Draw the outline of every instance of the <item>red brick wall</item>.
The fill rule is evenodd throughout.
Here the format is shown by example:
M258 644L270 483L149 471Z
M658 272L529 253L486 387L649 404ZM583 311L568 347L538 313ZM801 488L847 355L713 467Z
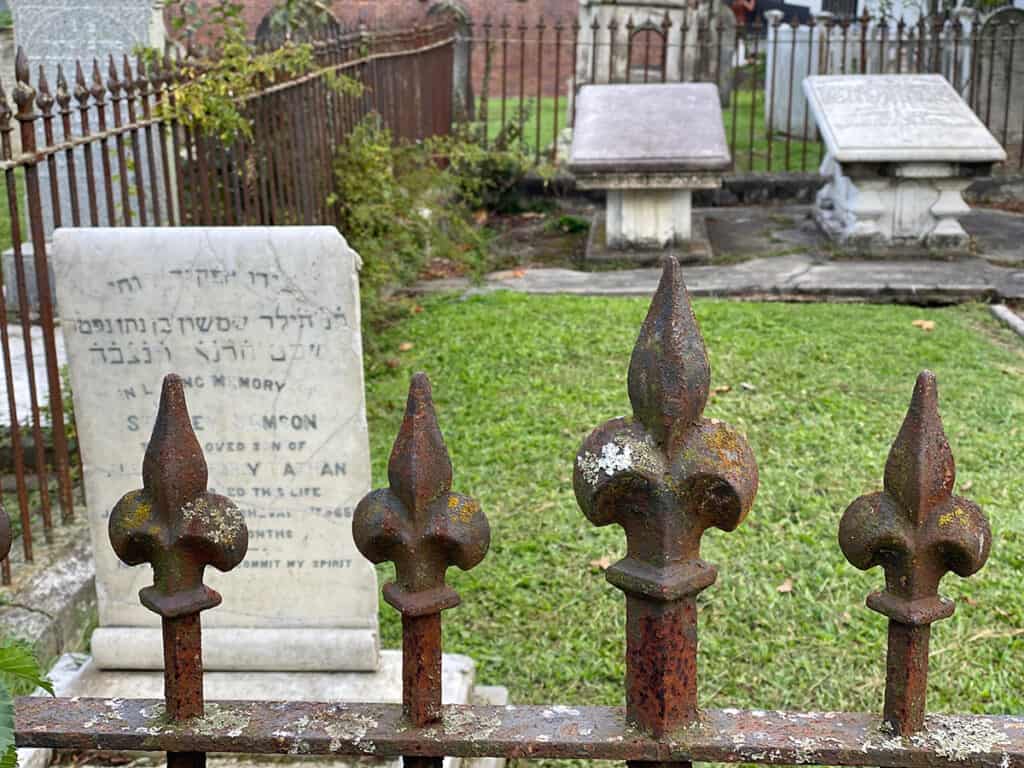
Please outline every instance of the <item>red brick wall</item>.
M334 0L330 7L335 16L346 25L363 21L369 25L398 26L424 19L437 0ZM476 23L481 23L488 14L496 20L507 14L511 20L517 20L523 14L531 24L540 13L545 15L549 23L561 16L567 25L575 18L579 0L459 0L467 9ZM249 0L244 3L244 17L253 35L264 15L275 5L275 0ZM211 0L206 0L205 5L211 4Z

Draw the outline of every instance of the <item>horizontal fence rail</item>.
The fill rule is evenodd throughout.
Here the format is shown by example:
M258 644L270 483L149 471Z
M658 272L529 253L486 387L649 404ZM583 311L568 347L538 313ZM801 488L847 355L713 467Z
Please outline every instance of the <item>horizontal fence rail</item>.
M601 759L684 764L694 761L881 766L1014 766L1024 764L1024 717L926 714L930 625L952 614L956 605L938 594L939 582L948 571L967 577L983 567L993 543L987 520L977 504L953 494L956 470L940 419L936 378L922 371L884 470L883 490L860 497L846 509L839 526L839 542L846 559L863 571L880 565L886 586L868 597L867 605L888 620L885 697L880 714L700 709L698 698L698 595L717 581L717 568L700 557L701 538L711 528L734 531L752 510L759 483L757 461L744 436L723 422L703 417L711 380L707 352L675 259L669 258L633 351L626 383L633 416L609 420L585 437L574 463L573 489L584 516L595 526L619 525L627 539L627 555L604 572L608 582L626 595L624 708L567 705L441 706L441 614L461 600L444 579L449 566L471 569L485 558L492 534L477 500L453 491L452 468L425 374L413 376L404 418L388 464L389 486L365 495L352 518L355 544L372 563L395 562L395 581L384 586L384 599L402 615L403 704L204 701L200 611L216 607L221 597L202 583L206 564L227 571L242 563L248 543L244 517L231 500L206 491L207 465L192 428L180 377L167 376L143 465L143 489L126 494L111 512L110 543L126 565L152 564L155 584L140 591L141 602L163 618L166 700L20 698L16 703L16 743L28 747L164 751L175 768L202 768L207 752L401 756L406 766L437 768L444 756Z
M516 143L533 154L536 162L557 162L561 134L574 123L574 94L586 83L715 82L719 88L735 172L815 172L823 156L820 137L802 92L801 81L811 74L943 74L1008 151L1007 172L1024 169L1024 24L992 16L985 23L969 9L958 16L906 20L866 14L854 19L812 14L803 21L770 11L755 22L737 24L728 7L701 2L679 16L660 12L648 19L610 15L587 23L504 17L470 25L473 110L462 117L475 123L485 145Z
M19 51L11 100L0 84L0 164L5 178L8 215L13 268L0 272L0 352L4 371L6 427L0 426L0 454L5 468L0 499L13 514L24 561L34 561L33 528L50 540L55 522L69 522L75 515L75 443L69 442L58 357L48 258L49 239L56 227L135 226L338 224L338 208L330 202L335 186L333 158L355 126L369 114L377 114L397 141L415 141L449 132L453 121L453 64L455 29L452 19L443 16L430 25L399 31L330 29L311 40L314 68L304 75L267 85L243 105L253 135L228 143L179 124L167 109L198 64L185 57L97 59L78 63L73 71L32 72L26 51ZM336 87L338 75L352 79L362 91ZM0 565L3 584L11 583L11 564L7 558Z

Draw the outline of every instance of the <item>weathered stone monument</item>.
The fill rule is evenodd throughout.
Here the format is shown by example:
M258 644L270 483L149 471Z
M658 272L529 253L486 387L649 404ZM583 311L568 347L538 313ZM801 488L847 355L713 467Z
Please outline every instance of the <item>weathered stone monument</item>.
M858 246L876 244L939 247L961 247L970 239L957 219L971 210L961 195L974 176L988 173L992 165L1007 159L1003 148L944 78L938 75L812 76L803 81L806 97L828 151L819 170L828 180L816 197L815 215L820 225L837 243Z
M718 188L731 162L717 90L712 83L680 83L659 85L589 85L581 89L569 166L581 189L606 189L605 246L616 251L647 251L690 243L694 233L691 218L692 192L696 189Z
M101 668L158 669L162 661L159 619L140 605L136 593L151 579L145 569L123 568L108 544L107 519L120 494L138 484L141 457L154 417L162 376L173 371L183 376L194 426L209 463L210 488L235 500L246 516L251 543L241 579L209 574L210 585L224 594L224 607L204 617L206 665L211 670L345 670L377 669L377 587L374 569L356 550L351 535L352 508L370 487L369 453L364 403L356 255L333 228L304 228L59 230L55 237L55 264L96 561L99 625L92 637L93 662Z
M576 76L578 84L644 82L644 70L648 70L648 79L653 82L705 81L718 83L726 90L732 85L729 72L736 41L735 18L726 4L704 0L580 0L578 18L580 33L577 49ZM633 45L640 36L660 38L655 61L646 61L642 70L637 64L643 60L645 43ZM723 93L723 102L728 103L728 93Z
M106 83L108 55L113 55L119 67L125 54L132 56L139 45L163 50L165 43L162 0L10 0L14 23L16 45L23 47L28 56L34 84L39 66L43 67L52 91L57 82L58 66L62 67L65 76L73 89L76 61L81 61L91 85L92 61L98 58L102 78ZM67 227L71 221L70 197L67 193L67 168L64 153L57 153L56 158L58 183L61 189L62 223ZM50 193L49 172L40 173L42 207L45 230L49 238L55 226ZM85 176L78 173L78 196L83 208L88 197ZM105 196L99 193L97 200L100 222L108 222ZM76 135L80 135L80 115L75 103L72 109L72 123ZM43 144L42 121L37 121L37 143ZM84 166L84 157L77 157L79 172ZM111 161L116 169L116 155L112 154ZM108 113L112 109L108 95ZM144 172L149 178L148 164ZM94 115L92 129L96 129ZM55 128L59 138L60 128ZM108 119L112 125L112 114Z

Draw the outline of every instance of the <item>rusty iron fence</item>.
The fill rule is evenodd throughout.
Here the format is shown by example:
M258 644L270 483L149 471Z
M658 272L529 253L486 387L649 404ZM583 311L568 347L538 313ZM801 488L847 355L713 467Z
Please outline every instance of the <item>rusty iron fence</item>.
M865 15L855 18L810 14L804 22L773 12L738 26L727 7L702 0L679 18L666 13L655 21L611 16L586 25L541 19L490 19L470 27L474 110L467 118L477 123L484 143L519 142L538 162L557 162L563 131L574 124L574 93L585 83L716 82L721 94L724 121L736 173L815 172L824 151L813 117L809 114L801 85L805 76L819 74L939 73L945 76L1008 151L1009 159L999 171L1024 171L1024 22L1018 23L1014 8L982 19L970 8L956 15L908 20Z
M371 112L377 114L399 142L447 133L452 125L454 25L445 17L430 25L399 31L330 29L312 40L315 66L308 74L270 85L248 100L244 110L252 125L252 137L226 144L217 137L200 134L169 118L163 105L174 100L188 63L169 57L154 63L143 58L82 62L73 71L31 72L26 51L18 51L12 104L0 86L0 131L10 244L7 271L0 271L0 348L3 360L6 419L0 419L0 454L7 507L16 512L24 560L33 561L33 524L49 540L55 522L69 522L75 514L74 445L68 441L47 250L51 231L60 226L129 226L338 224L338 208L330 202L335 183L332 158L355 125ZM362 84L361 94L335 87L340 73ZM10 560L1 564L4 585L11 582Z
M244 519L230 499L207 492L207 466L191 426L180 377L166 378L155 425L142 465L143 489L126 494L111 513L111 544L126 565L152 564L155 584L140 591L142 603L162 617L165 657L165 701L42 697L16 700L16 743L22 747L162 751L173 768L202 768L208 752L401 757L408 768L440 768L442 757L625 759L630 766L687 767L694 761L873 766L1018 766L1024 764L1024 722L1020 717L926 714L930 625L954 613L954 602L939 595L939 582L948 570L967 577L983 567L993 543L988 523L977 504L953 494L955 466L939 413L936 378L922 371L884 469L883 490L855 499L841 519L837 538L846 558L859 569L882 567L885 587L867 598L867 605L888 620L885 696L880 713L700 709L698 698L698 595L716 582L717 568L700 557L701 536L712 527L732 532L751 511L759 484L757 462L744 436L725 423L702 417L711 384L707 352L675 260L669 259L634 348L627 378L632 417L609 420L585 437L574 462L574 492L584 516L595 526L618 525L624 530L628 554L605 572L609 583L626 594L624 707L579 705L441 706L442 611L459 604L459 595L444 581L447 567L473 568L485 557L492 533L476 500L452 491L452 469L425 374L414 375L403 421L389 461L389 487L371 492L359 503L352 523L356 545L371 562L393 561L397 578L384 587L384 599L402 615L403 704L242 701L204 702L200 611L217 606L221 597L202 583L205 565L228 571L243 561L248 543Z

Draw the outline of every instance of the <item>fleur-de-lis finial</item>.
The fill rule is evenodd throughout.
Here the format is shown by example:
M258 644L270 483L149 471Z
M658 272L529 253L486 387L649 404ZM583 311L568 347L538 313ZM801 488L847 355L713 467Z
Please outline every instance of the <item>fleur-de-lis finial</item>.
M62 113L68 112L70 103L72 96L66 76L64 72L62 64L58 64L57 73L57 77L56 100Z
M127 493L112 510L109 521L109 536L117 556L128 565L152 564L155 584L139 591L142 604L161 616L163 643L166 715L172 721L182 721L204 715L202 647L200 611L219 605L222 597L203 583L204 568L209 565L226 572L239 564L247 551L248 535L243 516L231 500L207 491L207 464L192 428L184 394L183 381L175 374L165 377L155 424L143 461L143 489ZM168 766L204 768L205 752L168 753Z
M33 107L36 94L30 83L30 69L28 57L23 47L19 46L17 52L15 62L15 72L16 82L13 94L13 99L18 108L17 117L20 121L30 121L34 119L35 115Z
M38 70L38 90L36 100L36 104L45 116L50 116L54 103L54 98L50 91L48 80L43 65L39 65Z
M88 101L91 95L82 65L80 60L76 60L75 67L75 77L74 96L76 101L81 109L85 109L88 105Z
M113 54L108 54L108 71L107 88L112 95L115 101L119 101L122 87Z
M97 105L102 105L105 98L106 89L103 83L103 80L98 59L94 57L93 61L92 76L90 91Z
M390 457L388 468L389 488L374 491L361 501L357 508L353 524L356 546L373 563L395 562L396 580L384 588L385 599L405 616L432 613L459 604L459 595L445 584L445 571L452 564L468 571L482 560L489 546L489 525L477 502L472 498L451 492L452 467L433 407L429 380L423 373L412 378L405 416Z
M128 565L152 564L155 584L140 591L140 599L145 606L165 618L173 618L212 608L221 602L220 594L203 584L203 574L208 564L225 572L240 564L246 552L248 537L244 519L234 503L225 497L207 491L207 465L198 441L193 431L185 399L182 379L171 374L165 378L155 425L143 462L143 489L127 493L113 509L109 522L109 538L118 557Z
M123 81L123 90L129 98L134 96L136 88L136 82L130 59L128 55L124 54L122 63Z
M459 594L445 583L446 569L453 564L466 571L477 565L487 553L491 529L477 501L469 497L451 492L452 467L434 410L429 379L422 373L412 378L405 415L388 464L389 487L371 492L358 504L353 521L354 540L361 553L373 563L395 562L396 580L384 586L384 599L399 611L403 618L403 702L406 715L415 725L425 725L441 716L441 611L459 604Z
M919 375L907 415L889 454L884 473L884 491L860 497L846 509L839 527L839 543L850 563L863 571L880 564L885 571L886 589L869 595L867 605L890 619L885 710L885 719L903 736L922 728L925 710L930 624L953 614L955 603L938 595L939 580L950 570L965 578L979 570L986 562L992 542L988 522L977 504L953 494L956 467L939 415L937 382L934 374L926 370Z
M12 530L9 517L0 500L0 560L6 560L9 555L13 540Z
M576 458L574 483L577 500L586 517L595 525L619 524L626 532L627 556L606 570L606 579L627 594L627 713L631 720L659 735L696 715L696 595L716 580L716 568L699 557L702 534L712 526L731 532L742 522L753 502L759 480L755 459L743 436L724 423L702 417L710 387L710 370L705 348L676 260L669 258L636 343L629 369L628 390L634 418L612 419L587 436Z
M13 130L11 123L11 119L14 114L7 97L7 93L3 87L2 82L0 82L0 133L7 134Z

